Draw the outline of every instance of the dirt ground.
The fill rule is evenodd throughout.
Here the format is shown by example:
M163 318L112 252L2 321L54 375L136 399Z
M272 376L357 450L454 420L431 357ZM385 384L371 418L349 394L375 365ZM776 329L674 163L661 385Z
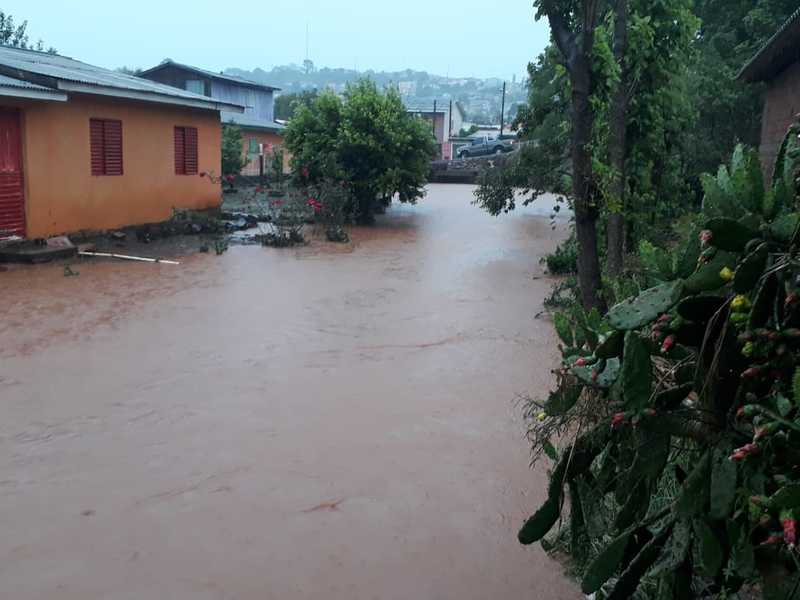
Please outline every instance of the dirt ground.
M374 228L352 230L353 244L338 246L319 241L290 251L236 245L223 255L191 254L178 266L93 260L73 264L79 275L65 278L63 265L12 268L0 274L0 595L17 600L268 599L570 599L581 595L539 548L522 548L516 541L517 528L545 496L546 475L530 469L517 395L546 393L556 360L553 330L547 320L535 318L551 285L538 260L563 235L532 207L494 219L472 206L469 186L434 186L419 207L392 207Z

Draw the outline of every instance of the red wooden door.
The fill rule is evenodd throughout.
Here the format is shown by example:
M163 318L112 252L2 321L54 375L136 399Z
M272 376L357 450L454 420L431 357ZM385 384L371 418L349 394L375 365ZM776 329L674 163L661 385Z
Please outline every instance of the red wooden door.
M26 232L25 224L24 178L23 178L20 115L19 110L15 109L0 108L0 238L16 235L24 237Z

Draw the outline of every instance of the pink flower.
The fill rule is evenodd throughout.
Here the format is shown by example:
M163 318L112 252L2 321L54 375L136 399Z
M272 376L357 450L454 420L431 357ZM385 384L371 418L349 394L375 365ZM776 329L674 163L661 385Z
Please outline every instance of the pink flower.
M729 459L735 462L739 462L747 458L752 455L756 455L760 452L760 448L756 444L752 443L744 446L735 450Z
M612 428L617 428L625 422L626 418L626 413L617 413L612 417L611 424Z
M757 367L751 367L746 370L742 373L741 377L746 379L758 377L762 371Z
M700 232L699 238L702 243L708 243L712 240L713 236L713 233L709 230L704 230Z
M784 540L790 548L795 548L797 541L797 523L795 519L791 518L783 519L782 525L783 525Z
M781 536L777 535L770 535L765 541L760 544L760 546L772 546L781 544L785 540Z
M661 352L665 354L668 353L675 343L675 336L671 335L664 340L661 348Z
M584 357L580 357L575 361L574 366L577 367L583 367L587 365L587 361Z
M225 177L225 181L229 183L232 183L234 180L235 182L235 176L231 174L230 174L226 176Z

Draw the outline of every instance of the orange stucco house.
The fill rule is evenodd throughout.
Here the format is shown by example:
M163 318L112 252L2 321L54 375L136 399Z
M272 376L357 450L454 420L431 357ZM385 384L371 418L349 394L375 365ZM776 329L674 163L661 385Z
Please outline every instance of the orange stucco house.
M164 221L170 217L174 208L205 209L220 205L220 188L199 175L204 172L219 172L221 157L221 111L243 113L243 106L206 97L143 79L89 65L63 56L0 46L0 237L18 236L33 239L85 230L100 230Z

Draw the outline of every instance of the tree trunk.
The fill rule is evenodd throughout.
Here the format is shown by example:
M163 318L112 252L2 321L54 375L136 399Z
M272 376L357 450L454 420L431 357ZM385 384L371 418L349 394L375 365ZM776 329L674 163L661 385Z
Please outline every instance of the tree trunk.
M566 62L572 88L571 106L572 114L572 136L571 143L573 190L573 197L578 247L578 279L582 303L585 309L597 308L603 313L606 307L602 294L602 276L598 253L597 219L599 214L594 181L591 148L591 141L594 124L594 115L590 102L592 87L591 61L598 16L598 0L582 0L579 11L575 10L580 23L578 31L570 30L569 9L554 0L541 0L540 7L547 15L555 42Z
M582 303L585 309L598 308L602 313L606 309L602 296L602 275L598 253L597 221L599 213L595 195L591 149L590 145L592 136L594 116L590 103L591 83L591 64L586 56L577 58L570 73L572 88L572 151L574 208L577 240L579 249L578 258L578 277Z
M616 6L614 40L613 50L615 58L621 69L620 82L612 97L610 110L609 157L612 176L610 190L609 216L607 226L607 268L610 276L617 277L622 273L624 264L625 232L626 176L627 137L626 133L629 100L628 73L625 62L628 43L627 23L628 19L628 0L617 0Z

